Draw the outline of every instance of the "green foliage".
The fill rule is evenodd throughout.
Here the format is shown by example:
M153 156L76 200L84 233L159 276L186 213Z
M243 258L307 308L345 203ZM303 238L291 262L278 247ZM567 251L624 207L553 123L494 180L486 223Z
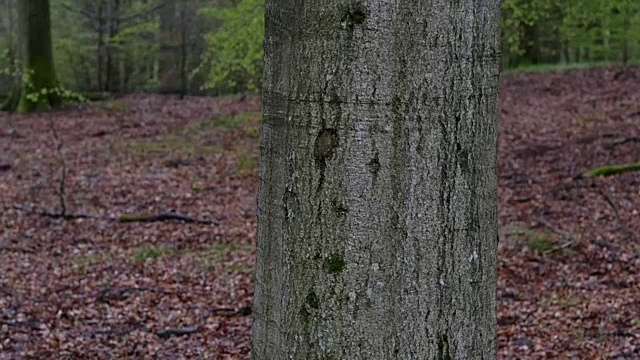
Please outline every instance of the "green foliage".
M529 64L569 62L619 61L626 63L640 57L640 2L633 0L594 1L590 0L561 1L557 0L506 0L502 2L503 20L502 26L503 42L503 63L507 68Z
M197 18L195 9L209 2L202 0L185 0L175 7L176 13L173 20L157 9L165 2L159 0L119 2L117 10L106 6L100 11L98 3L87 0L52 0L51 11L54 59L60 87L80 92L93 91L149 91L172 80L181 69L163 67L159 57L181 51L179 47L185 44L185 70L191 75L185 87L194 89L206 79L204 87L214 94L260 90L261 84L264 31L264 0L223 0L201 8ZM591 0L502 0L502 38L503 68L510 69L535 66L536 71L541 64L608 64L616 62L640 63L640 1L634 0L595 1ZM12 49L13 53L0 54L0 92L6 93L12 85L11 76L21 77L20 70L16 66L17 48L17 31L14 26L10 32L0 33L0 49ZM107 80L107 57L111 61L110 76ZM114 30L111 26L114 15L119 19ZM187 25L183 34L181 26L185 20ZM102 28L102 43L97 37Z
M246 90L255 91L259 89L261 84L264 30L264 0L241 0L236 6L229 8L222 8L208 7L201 9L200 13L222 21L222 25L220 29L206 35L208 49L201 67L209 68L209 81L205 84L205 88L218 88L237 92Z
M63 101L76 102L85 102L86 100L83 96L77 93L58 85L50 88L44 87L39 88L32 82L33 71L24 71L22 75L23 88L29 90L24 96L26 100L34 104L48 103L51 97L55 97Z
M566 13L562 26L562 33L572 47L585 47L591 52L590 56L597 59L610 60L619 60L627 62L631 51L635 52L640 38L640 2L633 0L583 1L568 2Z
M149 64L151 58L157 59L159 55L159 46L156 40L159 29L159 20L154 16L141 16L155 7L158 2L150 1L134 1L120 2L117 17L128 20L118 22L117 29L110 29L109 16L114 16L103 10L103 46L100 50L98 36L98 2L63 0L56 0L51 2L52 35L55 66L60 82L63 86L81 91L102 91L106 85L106 54L110 54L115 65L112 82L124 87L129 86L128 90L137 90L146 86L151 82ZM102 64L98 64L98 53L102 53ZM100 77L103 84L97 84Z
M512 55L523 55L525 51L525 47L530 39L525 39L525 28L533 26L542 19L548 16L547 1L508 0L502 1L502 12L503 16L502 27L502 40L505 50Z
M0 76L14 77L20 75L20 61L12 56L10 49L6 47L6 49L0 52ZM2 42L0 42L0 46L2 46Z

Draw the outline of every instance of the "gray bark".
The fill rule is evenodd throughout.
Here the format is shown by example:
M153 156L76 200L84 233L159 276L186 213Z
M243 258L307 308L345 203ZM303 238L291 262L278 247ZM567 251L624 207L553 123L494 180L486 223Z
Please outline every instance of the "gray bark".
M258 201L258 252L252 340L252 359L491 359L496 357L496 328L495 309L497 233L497 182L496 178L498 74L500 56L498 0L370 1L321 1L267 0L260 181Z

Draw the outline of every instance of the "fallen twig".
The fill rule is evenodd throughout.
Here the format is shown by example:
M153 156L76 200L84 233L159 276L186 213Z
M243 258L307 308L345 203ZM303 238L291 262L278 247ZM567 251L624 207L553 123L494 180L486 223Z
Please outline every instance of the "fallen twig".
M227 307L213 308L209 310L209 314L224 313L227 315L231 316L235 315L246 316L250 315L252 313L252 309L251 306L243 306L245 307L233 308Z
M100 218L95 216L87 214L71 214L64 212L53 212L42 210L30 209L24 206L17 204L12 207L16 210L21 211L29 214L42 216L51 218L60 219L70 220L77 219L91 219Z
M555 227L555 226L544 219L541 218L537 220L540 225L542 225L550 230L554 233L559 235L567 241L559 245L553 247L545 252L548 253L552 253L573 246L575 241L573 237L565 232Z
M629 235L633 238L636 238L636 234L630 230L622 220L619 211L619 207L611 194L605 189L599 186L599 193L603 196L605 200L611 207L613 209L616 220L620 227Z
M115 328L117 329L108 328L98 329L94 331L94 335L117 336L122 336L127 335L132 332L142 328L144 324L142 322L138 322L126 328Z
M614 214L618 222L620 222L619 208L608 191L607 191L601 187L599 189L600 194L603 196L606 201L612 208L614 212Z
M635 143L640 142L640 137L633 136L631 137L627 137L619 138L612 142L612 145L620 145L628 143Z
M49 118L49 123L56 145L57 154L58 154L61 167L61 177L58 185L58 195L61 209L60 213L60 217L64 218L67 211L67 207L65 197L66 190L65 185L67 173L67 169L66 162L63 152L62 153L63 144L59 137L56 129L54 123L52 115L50 113Z
M135 292L141 292L146 291L159 293L165 295L170 293L165 290L160 288L144 287L121 287L117 288L107 288L102 290L98 295L96 300L100 302L118 301L123 300L131 296Z
M168 338L172 336L181 336L195 333L199 331L199 327L198 325L194 325L194 326L178 328L167 328L156 331L156 335L162 338Z
M123 214L117 219L121 222L154 222L175 220L180 221L187 223L206 224L210 224L219 225L219 223L215 221L197 219L180 213L166 212L168 213L161 213L156 215L132 214Z
M41 323L38 322L34 320L16 321L9 321L1 319L0 318L0 323L1 323L8 326L15 327L28 327L32 329L33 330L41 330Z
M18 247L4 246L0 246L0 251L8 251L25 253L29 253L31 254L36 253L36 251L30 249Z
M31 209L19 204L13 205L13 207L16 210L24 212L28 214L37 215L57 219L71 220L78 219L98 219L110 221L117 221L122 223L139 222L155 222L177 220L185 223L215 225L221 225L218 221L198 219L183 214L170 212L162 213L155 215L123 214L117 217L98 216L89 214L78 214L57 212L53 212L42 210Z

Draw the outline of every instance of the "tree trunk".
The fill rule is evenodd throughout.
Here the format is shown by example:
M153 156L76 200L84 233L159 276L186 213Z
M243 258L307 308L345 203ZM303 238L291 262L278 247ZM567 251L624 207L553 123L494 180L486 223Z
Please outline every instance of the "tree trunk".
M187 0L182 0L180 8L180 40L181 44L180 49L181 49L180 64L180 99L183 99L186 94L187 90L187 24L186 20L187 4Z
M18 112L27 112L61 105L61 98L58 93L51 91L59 87L54 66L52 48L50 20L50 9L48 0L24 0L18 2L18 6L21 29L21 48L23 53L22 58L24 64L23 71L23 77L17 109Z
M179 6L178 1L169 1L160 11L160 26L159 49L160 53L159 60L160 91L170 93L179 92L181 87L180 68L177 64L180 64L181 59L180 35L181 25L177 15Z
M19 91L16 91L20 85L19 76L17 76L16 65L18 61L18 54L16 39L17 29L16 31L17 17L17 6L15 0L0 0L0 9L4 10L0 15L0 39L4 40L3 44L7 47L0 50L0 84L0 99L7 96L6 102L0 101L0 110L7 108L15 109L17 103L12 105L12 97L17 96L19 101ZM5 59L1 58L6 55Z
M98 23L97 30L97 74L98 90L101 91L105 89L103 78L103 68L105 53L106 52L105 47L104 37L106 30L106 20L104 14L104 0L99 0L97 7L97 19Z
M109 9L108 13L109 33L109 43L106 48L106 66L105 90L109 92L121 92L121 74L120 49L113 41L120 31L120 15L121 9L120 4L120 0L108 0L107 4Z
M499 3L492 0L445 0L388 2L367 0L346 5L339 1L267 0L260 180L258 203L258 251L251 358L258 360L308 359L491 359L496 357L497 201L496 153L497 149L497 104L500 52Z

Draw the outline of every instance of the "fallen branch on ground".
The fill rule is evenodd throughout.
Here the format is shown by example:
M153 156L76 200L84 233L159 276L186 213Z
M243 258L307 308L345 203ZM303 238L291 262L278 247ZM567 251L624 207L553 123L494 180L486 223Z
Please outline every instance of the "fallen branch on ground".
M87 214L78 214L57 212L53 212L42 210L30 209L24 206L18 204L13 206L14 209L20 211L33 215L37 215L57 219L71 220L78 219L98 219L110 221L117 221L122 223L139 222L156 222L176 220L186 223L214 225L221 225L218 221L198 219L183 214L170 212L162 213L155 215L133 214L123 214L117 217L98 216Z
M19 247L4 246L0 246L0 252L3 251L8 251L25 253L29 253L32 254L37 252L35 250Z
M604 188L600 186L599 192L603 197L608 204L610 205L614 212L615 217L617 222L622 229L624 231L633 238L637 238L636 234L628 228L620 216L619 207L613 197L611 193Z
M143 292L145 291L159 293L164 295L171 294L165 290L160 288L144 287L119 287L117 288L107 288L102 290L98 295L96 300L100 302L104 302L115 301L123 300L129 297L135 292Z
M139 323L128 328L120 329L99 329L94 331L95 336L96 335L115 336L122 336L127 335L132 332L142 328L144 326L140 323Z
M15 205L12 207L16 210L24 212L28 214L42 216L57 219L73 220L74 219L90 219L101 218L87 214L72 214L60 212L53 212L42 210L30 209L24 206L20 205Z
M187 335L195 333L199 331L199 325L194 325L194 326L178 328L167 328L156 331L155 334L161 338L166 339L172 336L180 336ZM116 329L99 329L94 331L94 335L115 336L124 336L143 327L141 323L136 325L128 328Z
M206 224L210 224L219 225L219 223L215 221L197 219L186 215L170 212L155 215L133 214L124 214L119 216L118 220L121 222L154 222L175 220L180 221L187 223Z
M2 319L0 319L0 323L8 326L9 327L27 327L31 329L36 331L41 330L41 323L38 322L34 320L18 321L9 321Z
M243 307L235 308L225 307L217 308L213 308L209 310L209 314L224 313L225 313L230 316L235 315L246 316L251 315L253 309L249 306L245 306Z
M613 141L611 145L613 146L618 145L620 145L628 143L636 143L640 142L640 137L633 136L631 137L627 137L619 138Z
M168 338L172 336L181 336L195 333L199 331L199 327L198 325L194 325L194 326L178 328L169 328L163 329L156 331L156 335L162 338Z
M199 332L201 329L201 325L196 324L191 326L183 327L174 327L160 329L154 332L159 338L167 339L173 336L181 336L193 334ZM213 308L209 310L209 314L218 313L226 313L223 315L231 316L236 315L243 316L247 316L251 314L252 310L251 306L245 306L243 307L225 307ZM127 335L133 331L143 328L143 323L138 323L132 327L121 329L99 329L94 331L94 334L98 335L115 336L122 336ZM125 295L125 297L129 296L132 291L154 291L161 292L166 294L167 292L161 289L144 287L138 288L128 287L126 288L118 288L116 292L120 296ZM112 289L104 289L107 290L114 290ZM129 295L126 295L128 290Z
M557 228L553 225L544 219L537 219L538 223L543 226L547 228L554 233L559 235L565 239L565 242L550 249L544 252L548 253L552 253L564 249L568 248L574 245L575 242L572 236Z

